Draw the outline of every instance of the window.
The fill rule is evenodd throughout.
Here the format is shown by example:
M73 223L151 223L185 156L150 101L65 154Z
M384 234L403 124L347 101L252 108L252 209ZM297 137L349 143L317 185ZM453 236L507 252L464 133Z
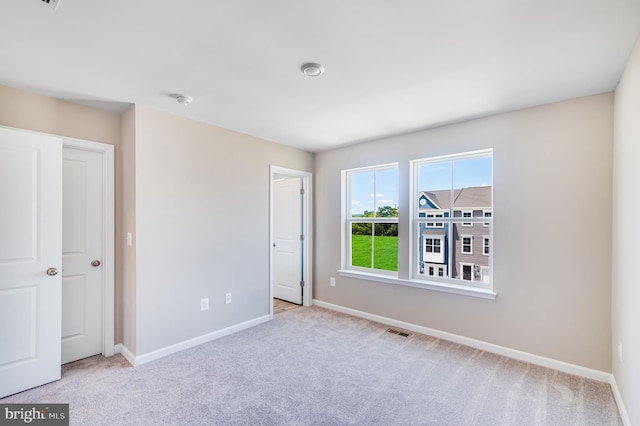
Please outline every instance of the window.
M443 228L445 223L441 222L427 222L426 225L427 227L436 228ZM444 213L426 213L426 218L440 218L444 217Z
M424 239L424 249L422 258L423 262L443 264L444 263L443 240L444 234L434 235L428 231L425 231L423 241Z
M492 150L417 160L411 161L411 171L413 182L412 200L413 206L411 233L416 242L412 246L412 266L411 277L431 281L461 283L476 287L491 289L491 270L492 264L490 242L493 220L493 211ZM474 241L477 241L476 254L473 249ZM436 252L436 241L440 241ZM431 266L435 268L432 275Z
M491 149L465 153L409 161L409 173L402 172L403 164L388 164L342 171L342 258L340 275L362 279L436 290L485 298L495 298L492 281L493 249L493 154ZM399 246L410 258L398 263ZM409 194L399 206L401 186ZM410 219L409 224L399 223L406 217ZM406 230L399 234L398 227ZM405 212L400 219L399 212Z
M364 270L391 273L397 272L398 234L398 169L396 164L344 171L346 193L344 209L346 218L345 225L346 244L343 250L343 262L347 269Z
M471 218L472 216L472 211L470 210L466 210L462 211L462 217L465 218ZM464 222L463 221L462 226L472 226L474 225L470 222Z
M440 253L441 251L441 239L425 238L425 252L430 253Z
M462 239L462 248L461 252L464 254L472 254L472 236L463 236Z
M488 218L492 217L492 212L489 210L484 210L483 212L483 216ZM484 222L483 225L484 227L488 227L490 226L490 222Z

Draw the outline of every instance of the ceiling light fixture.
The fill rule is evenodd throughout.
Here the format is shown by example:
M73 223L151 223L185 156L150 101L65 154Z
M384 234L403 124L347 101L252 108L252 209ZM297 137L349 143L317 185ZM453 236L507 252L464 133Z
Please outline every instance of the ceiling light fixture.
M301 66L301 70L304 75L312 77L316 77L320 75L324 72L324 68L322 65L315 63L306 63Z
M193 100L193 98L189 96L183 95L177 95L176 98L178 103L184 106L186 106L190 105Z

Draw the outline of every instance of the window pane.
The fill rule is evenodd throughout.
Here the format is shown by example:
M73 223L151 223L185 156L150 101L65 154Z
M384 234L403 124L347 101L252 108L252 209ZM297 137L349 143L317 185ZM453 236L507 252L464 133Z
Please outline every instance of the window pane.
M423 164L418 167L418 191L419 195L417 208L421 211L428 211L433 209L450 211L451 201L452 175L452 163L449 161L439 163Z
M374 263L373 268L378 269L392 271L397 271L398 257L398 224L385 223L383 224L374 224L375 235L373 240Z
M351 196L350 205L351 217L373 216L375 201L373 196L374 192L374 172L359 172L350 174L350 182L351 186L350 191Z
M414 246L417 251L411 254L418 265L416 274L428 278L433 267L433 274L447 278L489 284L491 272L489 268L493 242L488 240L492 224L492 155L488 150L486 153L472 153L422 160L415 163L414 178L417 185L415 196L414 214L417 219L414 223L417 242Z
M490 210L492 205L491 193L492 183L492 176L491 169L492 161L491 157L480 157L457 160L453 162L453 184L455 201L454 208L455 212L466 210L471 214L463 214L463 217L484 217L483 210Z
M352 223L351 244L351 265L368 268L372 267L372 223Z
M398 183L398 169L396 168L375 171L375 190L371 194L373 199L377 217L398 217L398 194L399 190Z
M361 170L347 171L348 198L346 200L351 231L350 252L346 256L350 261L349 265L364 268L397 271L398 233L398 167L385 165ZM379 219L385 223L376 223ZM352 222L356 217L358 222Z
M420 250L418 257L418 274L426 276L435 276L435 270L439 274L437 275L443 277L448 276L446 273L447 269L447 256L446 229L450 226L446 223L444 228L437 229L429 226L429 222L420 222L418 229L419 234L418 237Z

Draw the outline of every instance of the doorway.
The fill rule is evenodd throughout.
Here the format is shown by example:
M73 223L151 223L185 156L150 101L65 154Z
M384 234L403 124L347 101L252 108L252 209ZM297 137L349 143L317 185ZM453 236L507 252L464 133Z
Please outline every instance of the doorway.
M114 354L114 240L113 146L76 139L63 138L63 180L62 303L62 364L99 354L109 356Z
M273 319L274 310L273 301L277 298L310 307L312 300L312 265L311 258L312 236L311 232L312 216L312 174L308 172L275 166L271 166L270 172L270 315Z

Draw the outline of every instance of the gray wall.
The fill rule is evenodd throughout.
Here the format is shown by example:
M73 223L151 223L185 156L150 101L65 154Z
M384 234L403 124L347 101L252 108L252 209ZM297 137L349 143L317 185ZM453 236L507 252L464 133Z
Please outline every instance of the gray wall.
M602 371L611 371L611 320L610 316L612 141L613 95L609 93L514 112L316 154L315 171L315 263L314 298L323 301L460 335ZM340 267L341 203L340 170L398 161L400 165L400 238L408 241L408 160L494 147L494 288L498 295L496 301L337 276ZM402 275L409 271L407 246L401 243L399 256ZM329 277L337 277L336 287L329 287Z
M615 94L613 205L613 268L612 303L613 333L612 345L613 371L631 423L636 425L640 425L640 289L638 275L640 224L638 217L640 210L640 199L638 195L638 183L640 183L640 170L638 162L640 158L640 38L632 53ZM618 353L618 343L622 344L622 358Z
M270 164L313 172L313 154L136 105L135 112L135 223L136 276L135 281L136 303L136 355L142 355L193 338L266 315L269 311L269 210ZM210 298L210 308L206 311L200 311L200 299ZM233 293L233 302L225 306L224 297L227 292Z

